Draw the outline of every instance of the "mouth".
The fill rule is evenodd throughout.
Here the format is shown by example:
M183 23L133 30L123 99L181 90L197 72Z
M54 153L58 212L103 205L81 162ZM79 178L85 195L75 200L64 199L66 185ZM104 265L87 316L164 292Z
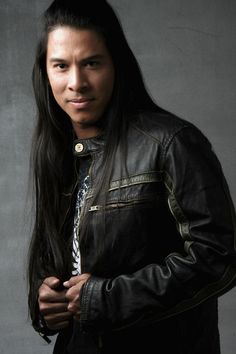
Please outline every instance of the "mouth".
M94 102L94 98L90 97L80 97L82 98L77 98L69 99L66 101L74 107L74 108L79 109L83 109L88 108L91 104L93 100Z

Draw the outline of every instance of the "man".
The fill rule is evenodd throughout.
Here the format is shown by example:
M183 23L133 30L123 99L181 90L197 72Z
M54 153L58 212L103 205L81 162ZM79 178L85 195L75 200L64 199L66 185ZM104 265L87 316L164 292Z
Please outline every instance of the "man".
M34 328L48 341L48 335L58 334L53 353L134 353L139 352L148 353L215 354L220 353L217 312L217 298L236 284L235 218L234 209L220 164L207 139L196 127L157 106L146 91L138 64L125 38L120 24L113 10L106 1L58 1L53 2L44 14L44 30L38 46L33 74L34 91L38 110L38 120L33 143L33 164L36 202L35 225L30 249L29 268L29 305Z

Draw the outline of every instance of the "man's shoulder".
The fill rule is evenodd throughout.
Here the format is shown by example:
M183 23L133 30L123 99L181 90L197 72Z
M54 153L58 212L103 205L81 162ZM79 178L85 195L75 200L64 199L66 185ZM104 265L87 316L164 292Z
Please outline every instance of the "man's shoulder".
M139 130L140 132L158 141L163 143L171 138L179 132L188 127L190 128L197 129L192 123L182 118L181 118L174 114L164 110L159 112L143 112L138 115L133 125L135 129Z

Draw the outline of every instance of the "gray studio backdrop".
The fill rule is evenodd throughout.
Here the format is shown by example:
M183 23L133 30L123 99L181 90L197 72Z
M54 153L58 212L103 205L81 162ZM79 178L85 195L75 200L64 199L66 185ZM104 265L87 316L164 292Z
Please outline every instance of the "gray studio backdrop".
M110 0L120 15L131 46L136 54L143 71L147 86L159 105L195 123L210 139L221 162L232 193L234 203L236 203L236 126L235 122L236 102L236 0ZM47 345L33 330L27 317L27 293L25 272L27 248L30 236L29 204L27 204L28 163L31 137L35 114L35 109L31 83L31 73L37 36L37 24L39 15L50 4L49 0L0 0L0 120L0 238L1 242L0 253L0 354L39 354L52 352L52 345ZM222 348L222 354L234 354L236 349L236 291L234 289L220 298L220 325Z

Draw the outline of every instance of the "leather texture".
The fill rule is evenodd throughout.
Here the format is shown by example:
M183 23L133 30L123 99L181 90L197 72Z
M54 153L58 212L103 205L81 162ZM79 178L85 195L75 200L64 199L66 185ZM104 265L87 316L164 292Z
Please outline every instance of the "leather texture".
M120 153L121 149L117 150L108 196L105 205L88 203L94 192L93 182L100 170L105 143L104 136L83 140L76 140L73 145L82 144L83 148L74 152L76 161L85 156L91 156L90 178L91 184L84 207L84 213L89 213L90 226L87 240L86 255L81 249L82 271L89 272L99 264L98 269L84 286L81 298L81 320L79 325L75 323L74 330L61 332L58 338L59 342L69 343L65 353L116 353L129 349L128 353L141 352L149 353L214 354L220 353L217 313L217 298L233 287L236 280L235 214L227 183L224 177L221 166L208 140L200 130L192 124L169 113L146 113L138 116L132 123L127 133L127 157L125 164ZM74 184L70 192L66 191L63 197L63 223L71 208L71 202L76 188ZM105 229L105 243L98 260L94 260L94 251L97 247ZM94 343L93 349L86 350L86 339L89 344ZM55 353L64 353L58 349L58 343L55 348Z

